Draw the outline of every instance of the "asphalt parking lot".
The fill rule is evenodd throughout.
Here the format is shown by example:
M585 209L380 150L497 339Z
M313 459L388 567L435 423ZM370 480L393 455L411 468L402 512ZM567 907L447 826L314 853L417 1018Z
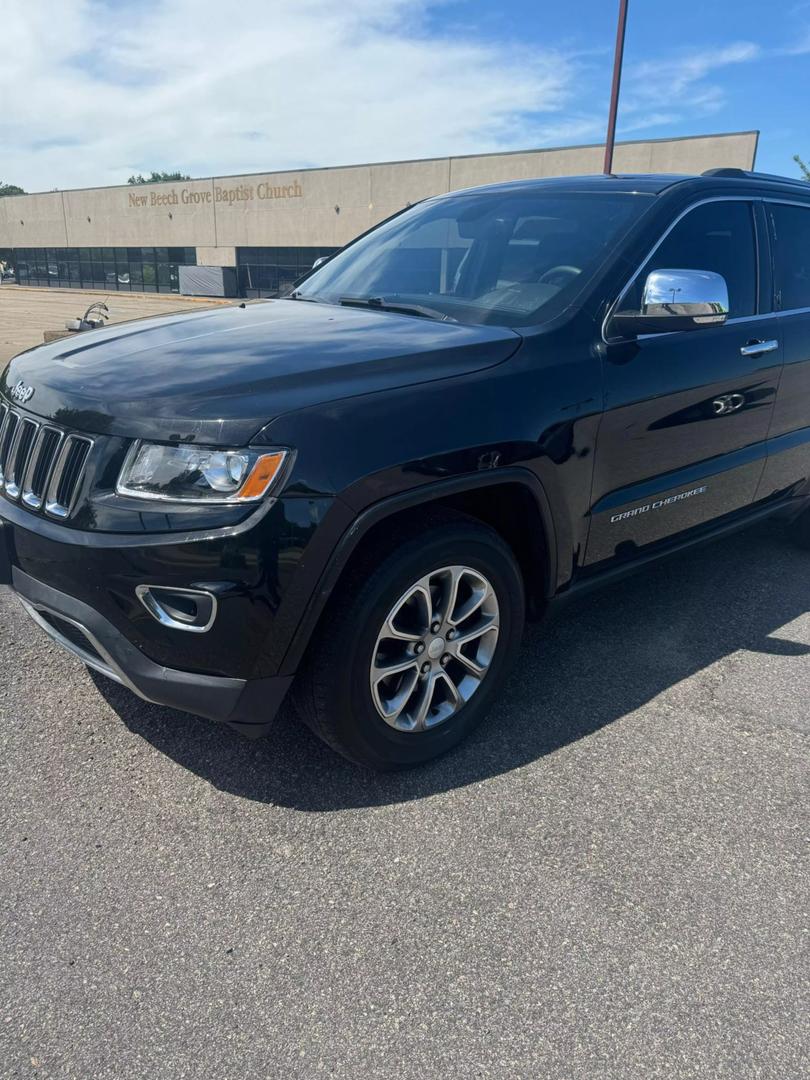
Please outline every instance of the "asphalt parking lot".
M810 1070L808 859L810 644L810 559L768 526L678 558L568 607L528 633L519 669L488 724L462 749L431 767L395 777L368 775L343 762L284 716L271 740L252 745L208 723L148 706L52 646L1 589L2 715L0 1066L3 1077L115 1078L530 1077L544 1080L757 1077L797 1080Z

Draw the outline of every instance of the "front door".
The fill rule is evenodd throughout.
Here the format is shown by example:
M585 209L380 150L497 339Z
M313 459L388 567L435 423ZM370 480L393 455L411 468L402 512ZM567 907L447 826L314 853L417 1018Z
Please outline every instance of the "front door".
M605 410L598 435L586 563L590 565L641 553L647 545L662 541L752 504L764 466L768 433L780 371L781 355L776 316L759 314L757 243L753 205L742 200L718 200L698 205L678 221L651 256L620 302L622 309L640 309L643 282L650 271L663 268L705 270L721 274L728 284L730 311L727 325L673 333L645 335L631 341L616 341L606 346L603 371Z

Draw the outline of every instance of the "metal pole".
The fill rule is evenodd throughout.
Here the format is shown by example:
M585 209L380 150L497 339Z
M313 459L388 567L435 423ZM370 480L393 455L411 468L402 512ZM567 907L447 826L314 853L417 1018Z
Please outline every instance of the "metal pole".
M623 57L628 0L619 0L619 16L617 30L611 95L605 151L604 166L604 174L610 174L612 170L616 123Z

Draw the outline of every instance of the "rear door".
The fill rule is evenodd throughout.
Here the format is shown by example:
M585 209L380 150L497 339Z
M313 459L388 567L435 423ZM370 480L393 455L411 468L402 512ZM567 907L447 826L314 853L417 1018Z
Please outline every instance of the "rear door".
M651 544L668 539L752 504L762 474L781 361L776 316L768 313L769 271L759 252L764 222L760 206L747 199L716 199L699 203L678 218L623 293L617 308L640 310L643 282L653 269L689 269L719 272L727 281L731 314L725 326L642 336L634 340L612 340L609 319L605 329L604 376L605 408L597 443L586 564L599 564L618 556L632 556Z
M778 313L779 332L783 347L784 363L770 434L768 461L758 495L762 499L788 493L807 493L810 482L810 203L773 202L765 204L773 251L774 305Z

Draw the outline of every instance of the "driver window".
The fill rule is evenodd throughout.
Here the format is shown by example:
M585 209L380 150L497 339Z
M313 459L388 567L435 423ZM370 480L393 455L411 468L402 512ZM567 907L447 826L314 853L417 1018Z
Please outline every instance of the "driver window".
M752 315L756 312L757 279L755 237L751 204L740 201L718 201L704 204L689 212L663 240L632 286L625 306L632 310L640 310L643 287L648 273L658 269L690 269L716 272L725 278L729 292L730 318Z

